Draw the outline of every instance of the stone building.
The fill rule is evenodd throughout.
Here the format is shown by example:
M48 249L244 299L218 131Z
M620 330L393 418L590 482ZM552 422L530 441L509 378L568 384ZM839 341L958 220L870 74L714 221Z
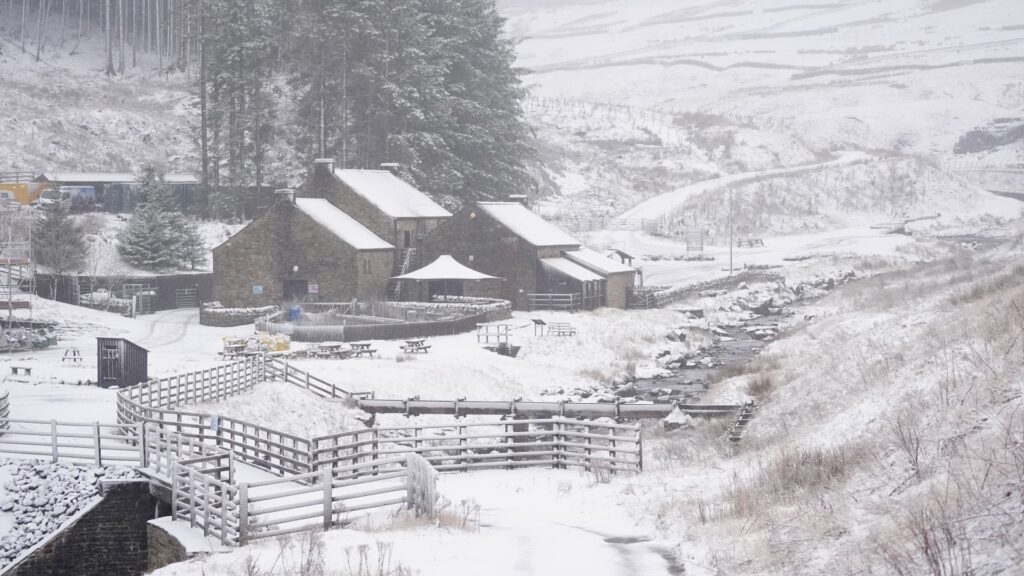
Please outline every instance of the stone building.
M297 190L296 195L303 198L324 198L395 247L393 276L403 274L431 262L422 258L422 247L427 236L442 222L453 215L426 195L388 170L335 169L331 159L317 159L312 177ZM393 298L399 294L390 294Z
M279 200L265 213L213 250L214 296L226 307L252 307L302 301L342 302L354 299L380 300L393 273L395 247L326 199L285 197Z
M504 279L497 287L485 293L467 295L494 297L510 300L518 311L555 304L559 307L573 294L573 307L590 309L602 306L626 307L629 291L633 285L635 270L582 247L579 241L517 202L478 202L469 205L434 230L426 240L424 256L431 259L443 254L450 254L460 262L474 269Z

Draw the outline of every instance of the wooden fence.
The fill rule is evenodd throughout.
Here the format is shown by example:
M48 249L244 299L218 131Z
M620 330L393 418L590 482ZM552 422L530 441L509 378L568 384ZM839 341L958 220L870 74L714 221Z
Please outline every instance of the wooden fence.
M581 293L563 294L528 293L528 306L530 311L541 310L560 310L574 312L581 309L583 303Z
M331 468L346 476L383 473L389 459L410 454L420 455L438 471L467 471L475 469L509 469L538 466L558 468L576 467L588 470L601 469L612 471L635 472L642 470L642 439L639 426L581 421L562 418L510 421L407 427L381 427L312 438L314 469Z
M481 313L452 320L441 320L410 322L395 322L368 324L326 325L308 325L277 322L267 318L256 320L256 330L275 334L288 334L294 342L313 342L332 341L345 342L371 340L389 340L454 335L474 330L477 324L487 322L489 318L487 313Z
M156 485L169 490L173 518L182 520L229 545L319 527L328 528L346 523L348 514L377 507L404 504L431 515L436 498L436 470L510 469L530 466L573 467L597 471L638 471L642 469L642 439L639 426L555 418L460 424L455 426L378 427L311 438L305 438L229 417L178 410L184 404L220 400L252 389L257 382L277 378L326 398L368 398L369 394L355 395L289 365L285 360L254 357L231 364L144 382L117 392L117 424L77 423L10 419L7 393L0 397L0 452L59 460L90 461L98 465L130 464L138 467ZM235 461L251 464L281 477L267 481L238 483Z

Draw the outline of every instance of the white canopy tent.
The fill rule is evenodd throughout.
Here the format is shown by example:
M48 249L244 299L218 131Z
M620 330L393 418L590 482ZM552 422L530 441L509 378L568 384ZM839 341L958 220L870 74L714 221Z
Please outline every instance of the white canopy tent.
M447 299L448 293L448 282L456 281L500 280L500 278L488 275L474 270L458 262L451 255L441 255L433 262L419 269L403 275L393 277L394 280L410 280L420 282L444 282L443 294Z

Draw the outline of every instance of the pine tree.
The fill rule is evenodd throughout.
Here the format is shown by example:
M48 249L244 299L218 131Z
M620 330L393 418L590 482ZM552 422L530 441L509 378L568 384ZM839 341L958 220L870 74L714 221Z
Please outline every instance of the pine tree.
M191 270L195 270L197 266L201 266L206 264L208 257L207 249L196 220L192 219L186 219L183 231L183 237L181 247L181 260L184 264L188 265Z
M164 270L202 263L194 253L196 242L201 243L197 228L178 211L170 188L157 172L151 168L145 171L139 182L138 203L127 224L118 236L119 251L124 259L135 266L149 270Z

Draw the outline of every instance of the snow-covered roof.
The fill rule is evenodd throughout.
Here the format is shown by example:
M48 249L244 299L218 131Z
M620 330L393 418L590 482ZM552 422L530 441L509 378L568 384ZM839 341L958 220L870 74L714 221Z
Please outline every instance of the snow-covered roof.
M441 255L433 262L419 269L404 275L393 277L397 279L418 280L473 280L496 279L496 277L481 273L461 264L449 255Z
M614 260L592 250L586 248L582 248L578 250L568 251L563 251L563 255L573 261L599 273L605 275L620 273L635 272L633 268L621 263L621 261Z
M449 212L432 200L425 194L389 171L379 170L336 169L333 174L356 193L370 202L391 218L443 218L452 216Z
M42 175L47 181L65 183L70 182L79 183L137 183L143 175L142 173L88 173L64 172L62 173L46 173ZM199 184L198 178L188 174L170 173L164 175L164 179L167 183L178 184Z
M550 223L517 202L479 202L478 206L486 213L527 242L534 246L579 246L580 242L564 231Z
M382 239L351 217L343 212L326 200L321 198L297 198L294 203L298 209L342 240L357 250L371 250L394 249L392 245Z
M539 261L545 266L555 270L567 276L583 282L604 280L603 277L565 258L544 258Z

